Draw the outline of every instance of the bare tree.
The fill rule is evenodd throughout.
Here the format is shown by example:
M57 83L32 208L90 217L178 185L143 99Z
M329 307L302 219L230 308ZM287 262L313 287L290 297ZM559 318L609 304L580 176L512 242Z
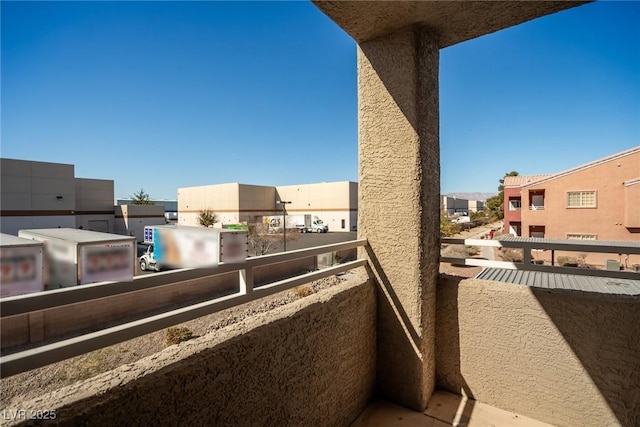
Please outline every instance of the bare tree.
M269 225L259 223L249 225L249 245L256 256L261 256L280 248L283 243L283 238L282 233L275 234L270 232ZM295 240L295 233L287 233L287 241Z
M219 222L218 216L212 211L208 209L205 210L200 212L198 219L199 224L207 228L213 226L214 224Z

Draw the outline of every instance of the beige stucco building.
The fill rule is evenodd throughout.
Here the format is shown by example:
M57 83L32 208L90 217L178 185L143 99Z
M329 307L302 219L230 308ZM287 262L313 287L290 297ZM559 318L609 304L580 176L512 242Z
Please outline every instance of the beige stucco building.
M265 215L272 215L276 212L275 201L276 203L275 187L250 185L235 183L220 184L180 188L178 190L178 224L185 225L197 226L199 213L207 209L213 211L218 217L219 222L215 225L219 227L225 224L237 224L245 222L256 222L256 218Z
M114 184L113 180L88 179L74 177L74 165L1 158L0 162L1 184L0 199L1 207L0 232L16 235L20 229L47 228L78 228L106 232L114 232L114 208L113 204Z
M310 214L320 217L329 227L329 231L352 231L357 229L357 215L358 183L349 181L281 186L264 186L230 183L181 188L178 189L178 224L197 226L199 213L208 209L217 214L219 221L215 226L220 227L227 224L250 223L261 222L262 216L282 215L282 206L279 201L291 202L286 205L287 215Z
M276 187L278 200L290 201L286 209L291 215L300 214L310 214L315 215L322 219L325 224L329 226L329 231L357 231L358 183L349 181L327 182L313 184L282 186Z

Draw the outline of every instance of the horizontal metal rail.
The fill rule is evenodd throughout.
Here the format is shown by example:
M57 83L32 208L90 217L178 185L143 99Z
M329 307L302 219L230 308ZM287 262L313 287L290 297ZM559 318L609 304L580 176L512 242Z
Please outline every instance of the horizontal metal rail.
M506 240L474 239L442 238L440 243L447 244L451 244L475 246L482 246L512 248L552 250L586 252L636 254L640 254L640 246L637 246L637 242L629 242L629 244L622 242L588 241L581 242L576 240L559 241L555 240L546 241L542 239L534 241Z
M4 378L44 366L153 332L245 303L313 281L366 265L366 260L361 259L268 284L248 292L246 288L237 294L226 296L113 327L96 332L65 340L6 356L0 358L0 372ZM364 241L358 241L358 245L362 245Z
M131 282L108 282L49 291L7 298L0 300L0 307L3 317L71 304L140 290L179 283L188 280L235 272L239 272L240 280L240 291L234 294L149 317L96 332L6 356L0 358L0 370L3 377L7 377L124 341L171 326L264 297L315 280L365 265L366 260L358 260L268 284L253 289L253 268L288 262L294 260L336 251L351 249L366 245L366 239L352 241L246 259L245 263L229 264L222 264L216 267L195 269L182 269L146 276L137 277Z
M161 286L176 284L180 282L244 270L251 270L255 268L323 254L329 252L351 249L367 244L366 238L342 243L325 245L316 247L250 258L243 263L221 264L215 267L205 268L178 269L149 275L137 276L132 281L110 282L104 282L52 290L24 295L2 298L0 300L0 316L5 317L77 303Z
M543 250L625 254L640 254L640 247L633 242L628 246L623 242L595 242L581 243L574 241L560 242L556 240L549 241L539 240L533 241L466 239L442 238L440 243L452 245L460 245L494 247L500 247L523 250L523 262L516 262L498 261L474 258L465 258L441 256L440 261L458 265L475 266L555 273L627 279L640 280L640 273L629 271L604 270L552 265L542 265L533 263L531 251L537 249Z

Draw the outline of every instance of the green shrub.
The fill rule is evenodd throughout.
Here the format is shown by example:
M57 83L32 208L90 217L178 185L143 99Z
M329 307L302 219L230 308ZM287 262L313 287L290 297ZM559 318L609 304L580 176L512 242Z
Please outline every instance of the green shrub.
M460 232L462 228L460 224L452 223L447 214L443 210L440 217L440 231L441 237L449 237Z
M523 260L523 254L521 249L503 249L501 255L503 261L514 262L522 262Z

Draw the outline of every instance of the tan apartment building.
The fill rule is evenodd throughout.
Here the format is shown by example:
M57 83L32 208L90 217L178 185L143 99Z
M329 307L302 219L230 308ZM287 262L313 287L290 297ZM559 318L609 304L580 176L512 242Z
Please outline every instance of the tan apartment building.
M287 215L310 214L317 216L329 226L329 231L352 231L357 229L357 206L358 188L356 182L342 181L337 182L282 186L263 186L234 183L220 184L181 188L178 189L178 224L197 226L199 213L208 209L218 214L219 222L214 226L221 227L227 224L250 223L261 222L262 216L282 215L282 206L279 201L291 202L286 205Z
M532 177L506 177L505 182L505 229L520 236L559 239L599 240L618 241L640 241L640 146L559 173L530 179ZM516 186L513 182L520 182L520 186Z
M503 207L504 217L504 233L511 234L515 236L522 236L522 217L521 213L522 207L521 187L526 185L553 176L550 174L545 175L529 175L507 176L504 179L504 203Z
M74 165L2 158L0 162L1 185L0 198L1 213L0 222L0 232L17 236L19 229L58 228L80 228L97 231L114 232L114 208L113 204L114 182L110 180L76 178L74 174Z

